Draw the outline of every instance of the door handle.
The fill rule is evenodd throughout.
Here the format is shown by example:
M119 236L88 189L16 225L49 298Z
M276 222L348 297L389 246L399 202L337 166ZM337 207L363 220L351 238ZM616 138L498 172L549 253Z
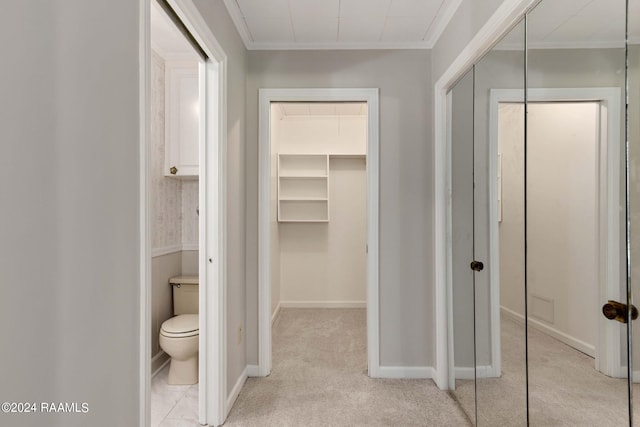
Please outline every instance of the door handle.
M617 321L623 323L628 323L628 307L627 305L613 300L609 300L602 308L603 315L608 319ZM632 320L638 319L638 309L633 305L631 305L631 316Z
M470 267L473 271L479 272L483 270L484 269L484 265L482 262L474 260L474 261L471 262Z

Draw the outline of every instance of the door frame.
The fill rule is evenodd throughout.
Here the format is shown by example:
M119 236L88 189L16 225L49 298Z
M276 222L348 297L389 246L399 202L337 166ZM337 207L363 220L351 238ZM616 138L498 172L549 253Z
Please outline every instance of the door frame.
M600 135L598 150L598 200L596 216L599 224L596 237L598 264L598 300L603 303L610 299L617 300L625 299L621 293L620 284L621 273L620 268L621 243L620 226L620 197L621 171L620 167L621 151L620 130L621 114L621 89L613 87L589 87L585 88L527 88L527 102L578 102L587 101L599 103L601 121L599 125ZM499 376L501 356L500 341L500 283L498 201L498 116L499 104L509 102L523 103L523 91L519 89L492 89L490 93L489 130L489 236L490 242L489 255L490 305L491 321L492 359L498 366L493 371L494 376ZM598 334L595 351L595 369L611 377L627 377L627 368L622 366L620 331L615 322L611 322L603 316L598 316ZM544 324L533 319L527 319L533 327L550 332ZM511 317L525 319L516 313L509 313ZM606 147L601 143L606 139Z
M192 0L167 0L170 5L208 56L208 61L199 63L200 95L200 108L201 112L199 146L200 169L199 174L199 328L199 420L201 424L222 425L230 408L227 404L226 343L226 217L226 100L227 56ZM150 71L151 67L150 16L151 0L139 0L140 21L139 44L139 59L140 63L139 86L140 137L139 141L140 165L139 193L140 263L140 303L139 384L139 426L150 426L151 342L151 209L149 197L150 185Z
M269 376L272 366L271 301L271 286L270 263L271 256L270 231L271 214L270 209L271 153L270 128L271 102L366 102L368 107L367 112L367 243L368 247L367 260L367 345L368 373L370 377L380 377L379 353L379 90L375 88L307 88L287 89L259 89L259 154L258 249L258 366L250 370L251 376Z

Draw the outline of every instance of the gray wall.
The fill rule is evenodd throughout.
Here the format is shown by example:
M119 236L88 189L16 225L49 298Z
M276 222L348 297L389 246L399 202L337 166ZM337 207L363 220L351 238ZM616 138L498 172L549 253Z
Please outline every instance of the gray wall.
M452 90L451 107L451 206L452 258L451 263L452 279L452 297L455 368L474 368L475 364L473 348L474 344L474 273L468 266L473 257L473 127L473 72L468 72L456 85Z
M181 274L186 275L199 275L199 250L182 250L181 253Z
M465 47L505 0L463 0L461 4L433 48L432 53L433 62L432 71L434 83L438 80Z
M3 401L88 402L89 414L26 415L0 414L1 425L100 426L136 425L138 420L139 360L139 213L138 204L139 170L138 56L139 4L131 1L89 2L78 0L25 1L4 3L0 21L0 38L6 42L3 48L3 77L0 81L0 188L0 269L3 275L0 321L4 326L0 368L0 393Z
M227 320L228 342L227 356L228 370L228 391L232 389L246 366L245 339L240 342L236 339L240 325L246 332L245 281L245 178L247 173L245 163L245 90L246 50L228 13L222 0L194 0L196 4L227 56L228 61L227 70L227 210Z
M257 363L257 306L258 168L258 88L325 87L380 87L380 298L381 366L431 366L434 360L433 333L433 219L433 147L431 142L432 100L430 51L379 51L285 51L277 52L253 51L249 53L249 69L247 79L247 329L247 356L249 364Z

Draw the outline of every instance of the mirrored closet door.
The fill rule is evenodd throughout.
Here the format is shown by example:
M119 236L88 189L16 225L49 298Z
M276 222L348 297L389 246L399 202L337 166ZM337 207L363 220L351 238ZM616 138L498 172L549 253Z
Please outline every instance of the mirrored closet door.
M640 292L640 268L630 261L640 256L640 239L633 238L640 224L640 0L575 0L559 2L543 0L529 11L454 87L449 96L451 195L450 319L454 327L450 337L450 380L452 392L474 425L603 425L630 425L633 421L633 382L640 379L629 360L640 366L640 336L631 345L632 327L636 314L631 291Z
M627 136L628 152L627 178L628 182L628 207L629 228L630 262L628 266L628 272L631 285L631 305L640 306L640 160L640 0L629 0L627 17L628 21L627 52L628 57L627 82L628 107L626 113L625 132ZM640 425L640 327L638 320L631 320L632 366L633 387L632 392L632 409L633 425ZM633 319L633 311L629 315Z
M474 273L468 266L474 255L473 229L474 225L473 186L474 161L473 150L473 82L473 69L464 75L449 94L451 109L449 113L449 155L451 167L450 181L451 201L450 236L451 234L450 288L448 292L451 296L449 309L452 334L449 349L450 366L449 379L451 389L464 412L474 424L476 419L475 358Z
M531 425L628 425L629 417L626 316L620 315L627 303L625 217L625 124L624 105L625 83L625 0L604 0L557 2L544 0L527 15L526 196L526 262L529 419Z
M499 425L526 426L526 349L525 296L524 216L525 82L525 23L523 19L474 66L474 262L470 267L474 270L476 329L475 342L476 360L477 425Z

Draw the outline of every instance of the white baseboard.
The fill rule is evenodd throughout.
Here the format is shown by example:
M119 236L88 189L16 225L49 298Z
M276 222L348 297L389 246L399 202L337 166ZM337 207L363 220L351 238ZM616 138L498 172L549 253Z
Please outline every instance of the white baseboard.
M257 365L247 365L246 370L247 376L250 377L260 377L259 368L259 366Z
M366 308L366 301L281 301L278 307L285 308Z
M502 316L510 318L510 319L515 321L520 324L524 324L524 316L518 313L503 306L500 306L501 314Z
M435 371L433 367L403 367L379 366L376 378L399 379L432 379Z
M496 372L495 368L491 365L484 366L479 366L475 368L471 367L455 367L455 378L462 380L472 380L476 378L496 378L500 377L500 373Z
M619 366L617 370L614 370L613 374L611 375L607 375L612 378L616 378L623 379L627 378L628 374L628 370L627 366ZM640 371L633 371L633 383L640 383Z
M271 320L271 325L273 326L278 317L280 313L281 305L281 303L278 303L272 315Z
M167 357L167 359L154 371L153 371L151 376L152 378L158 374L171 360L171 358L162 350L161 350L152 358L151 362L151 366L153 366L154 362L162 358Z
M245 368L239 377L228 397L226 401L225 412L224 420L226 419L235 402L236 401L241 390L247 379L247 368Z
M475 368L471 367L456 367L455 370L455 379L464 380L471 380L475 379Z
M552 327L542 322L530 317L528 320L528 324L534 328L541 331L550 336L584 353L592 357L596 356L595 346L580 340L574 337ZM524 323L524 316L501 305L501 313L506 316L522 323Z

